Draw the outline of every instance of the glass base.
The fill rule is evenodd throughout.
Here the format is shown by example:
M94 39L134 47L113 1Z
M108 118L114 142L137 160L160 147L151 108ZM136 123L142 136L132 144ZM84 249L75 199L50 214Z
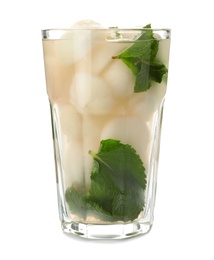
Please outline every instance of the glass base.
M62 222L62 228L65 233L73 234L78 236L81 237L89 239L122 239L129 238L134 236L146 234L151 230L152 224L150 223L140 223L136 222L125 224L108 224L104 225L96 224L87 224L76 222L68 223L64 222L63 224Z

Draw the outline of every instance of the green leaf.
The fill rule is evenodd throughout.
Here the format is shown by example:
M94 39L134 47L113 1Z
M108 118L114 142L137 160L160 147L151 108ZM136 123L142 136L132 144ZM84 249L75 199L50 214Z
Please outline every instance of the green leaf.
M143 209L144 205L143 192L146 186L146 182L145 169L139 155L137 155L135 150L129 144L122 144L119 140L108 139L101 141L99 152L95 155L93 155L94 161L96 162L91 176L91 186L89 200L95 202L114 217L118 218L125 221L135 219Z
M145 170L143 163L133 147L127 144L123 144L118 140L109 139L101 141L98 153L95 153L89 150L89 153L94 159L91 175L91 186L88 195L84 192L75 188L73 186L67 189L65 195L67 203L70 209L71 213L76 214L81 217L85 218L90 214L101 219L108 221L118 221L116 220L128 221L136 219L140 213L144 208L144 194L146 186L146 179Z
M65 197L69 207L72 213L73 214L77 214L81 217L85 217L86 211L86 201L85 197L79 190L79 193L73 185L66 190Z
M125 193L118 193L115 197L113 203L112 214L118 216L119 216L125 221L132 220L138 217L139 214L142 208L143 205L144 207L144 195L143 191L136 191L135 189L131 189ZM133 203L134 198L136 198L134 202Z
M136 93L145 91L151 87L150 74L150 65L143 63L141 63L141 68L138 74L136 75L136 79L134 88L134 92Z
M157 51L157 43L156 45L157 40L150 39L146 40L138 39L136 43L127 49L122 53L118 55L118 58L122 59L125 58L137 58L143 61L148 61L153 60L156 55Z
M157 62L153 62L150 67L150 78L155 81L159 83L163 82L162 81L163 76L166 74L167 74L168 71L164 64L161 63L156 61Z
M147 90L151 87L151 81L154 81L160 83L162 82L163 75L167 74L168 71L165 65L160 62L155 60L159 49L159 40L155 39L152 29L150 24L143 27L149 30L144 30L140 37L137 38L132 46L126 49L121 53L113 57L115 59L117 58L122 60L128 67L136 77L135 85L134 88L134 92L138 93L139 92L143 92Z
M87 212L88 214L92 214L95 217L102 218L100 219L107 220L112 220L112 216L109 212L104 210L99 204L92 201L88 200L87 207Z
M98 217L102 216L102 218L108 220L109 216L111 217L111 215L107 212L95 202L90 201L86 195L81 193L81 191L77 191L77 190L73 185L66 190L65 197L68 204L70 210L72 214L75 214L84 219L86 218L88 214L92 214L96 217L97 215Z
M133 180L137 180L138 184L144 189L146 184L145 173L145 169L141 160L135 149L128 144L122 144L119 140L109 139L106 140L101 140L100 147L99 151L93 159L98 162L99 167L97 167L93 175L96 175L98 171L102 168L108 172L108 179L111 179L117 187L121 186L120 182L118 182L118 178L131 176ZM93 178L93 176L90 177Z
M141 65L138 61L138 59L130 58L121 57L121 60L130 68L132 72L135 76L139 73L140 69L140 65Z

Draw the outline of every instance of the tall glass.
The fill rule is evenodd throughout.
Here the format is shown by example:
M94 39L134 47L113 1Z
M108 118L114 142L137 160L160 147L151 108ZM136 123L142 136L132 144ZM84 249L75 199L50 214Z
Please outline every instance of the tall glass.
M52 123L59 211L60 218L63 231L87 238L102 239L119 239L147 233L151 228L153 221L153 216L156 192L158 161L163 108L167 84L168 66L170 42L170 29L151 29L150 24L144 27L124 29L114 28L83 28L42 30L47 93L49 97Z

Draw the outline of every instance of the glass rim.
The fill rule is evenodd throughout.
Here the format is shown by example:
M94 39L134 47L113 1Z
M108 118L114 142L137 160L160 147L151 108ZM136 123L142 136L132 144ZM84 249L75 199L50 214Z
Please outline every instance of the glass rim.
M144 28L140 27L126 28L112 27L108 27L110 28L64 28L42 29L41 31L43 40L49 40L56 39L54 40L61 39L70 39L70 37L65 37L65 33L81 31L91 32L95 31L102 32L106 32L106 34L119 33L140 33L148 31L151 31L160 35L162 40L171 38L171 29L167 28L159 28L161 29L155 28ZM119 39L114 39L117 40Z

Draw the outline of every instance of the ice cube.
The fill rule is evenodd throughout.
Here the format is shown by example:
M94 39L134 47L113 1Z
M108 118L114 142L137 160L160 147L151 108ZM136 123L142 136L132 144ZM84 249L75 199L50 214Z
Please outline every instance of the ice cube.
M83 116L83 134L84 164L85 181L87 186L90 186L90 177L92 169L93 161L93 157L89 154L89 150L91 150L95 152L97 152L99 147L100 141L100 136L104 123L109 120L109 116L99 116L91 115L84 113Z
M160 61L167 67L168 67L169 57L170 41L170 39L166 39L164 40L159 40L159 49L157 54L156 59Z
M80 115L76 110L72 104L68 103L64 103L60 104L58 102L57 107L58 114L61 130L68 138L78 140L80 141L82 138L82 119Z
M105 97L101 98L96 98L90 101L86 106L86 112L90 114L99 115L103 115L110 114L114 113L114 110L117 110L117 105L118 105L118 109L119 111L119 107L118 103L113 99L108 97ZM122 107L121 110L122 112Z
M49 98L52 102L64 97L65 98L68 96L70 83L71 82L72 68L62 66L57 57L55 51L56 42L52 41L44 41L44 52L45 54L44 59L45 63L46 81L47 90Z
M126 98L132 94L134 90L135 78L135 77L131 71L122 61L118 59L113 59L110 64L103 73L103 77L107 83L111 86L113 97L121 99Z
M62 159L63 177L65 188L65 189L69 187L73 184L82 184L84 179L83 168L83 149L82 142L79 142L75 140L72 140L67 143L62 151Z
M106 82L100 77L91 74L86 72L79 72L74 75L74 78L71 85L70 92L70 98L71 102L74 102L76 107L77 107L78 111L82 112L83 110L89 102L95 99L97 99L107 97L111 97L110 91L108 86Z
M70 30L62 36L62 39L57 41L56 44L56 53L60 61L63 65L69 66L73 64L79 60L90 51L91 47L91 31L89 30Z
M128 110L129 110L131 114L138 115L142 115L145 120L147 121L151 120L153 115L159 108L164 99L166 91L166 83L163 82L159 84L159 83L152 82L152 86L146 92L138 93L134 93L130 99L128 103Z
M150 120L151 117L154 112L149 103L146 99L146 97L145 93L146 92L142 93L133 94L129 100L127 104L127 109L131 115L139 115L143 116L143 117L146 122Z
M87 20L82 20L75 23L71 28L78 29L99 29L103 27L99 24L99 23L89 19L85 19Z
M100 40L104 41L106 37L106 30L99 30L102 29L107 29L100 24L99 23L92 20L83 20L76 23L72 26L72 29L87 29L91 30L91 36L92 46L96 41L100 41Z
M130 43L126 43L114 42L115 43L104 41L101 42L97 41L96 43L96 40L91 51L91 56L93 61L92 66L92 73L97 74L104 72L104 71L110 64L112 60L112 57L118 55L118 54L129 46L130 46Z
M82 131L82 120L80 116L73 106L66 101L68 100L63 99L59 99L54 105L54 111L55 111L58 124L58 134L57 132L58 139L61 158L62 167L63 171L63 178L64 184L66 188L70 186L74 183L81 184L83 177L83 154Z
M90 50L92 46L92 40L94 37L94 35L98 34L99 36L99 31L95 31L97 32L95 34L92 29L100 29L101 25L98 23L91 20L84 20L76 23L72 26L70 31L69 29L62 35L61 40L57 41L56 48L56 52L59 57L60 61L65 65L68 66L73 64L79 60L87 54Z
M146 124L140 116L121 116L123 117L118 117L111 120L105 125L101 134L101 140L108 139L110 138L120 140L122 143L131 145L137 152L140 156L143 161L144 165L148 166L149 160L149 156L148 151L149 147L151 144L151 134Z

